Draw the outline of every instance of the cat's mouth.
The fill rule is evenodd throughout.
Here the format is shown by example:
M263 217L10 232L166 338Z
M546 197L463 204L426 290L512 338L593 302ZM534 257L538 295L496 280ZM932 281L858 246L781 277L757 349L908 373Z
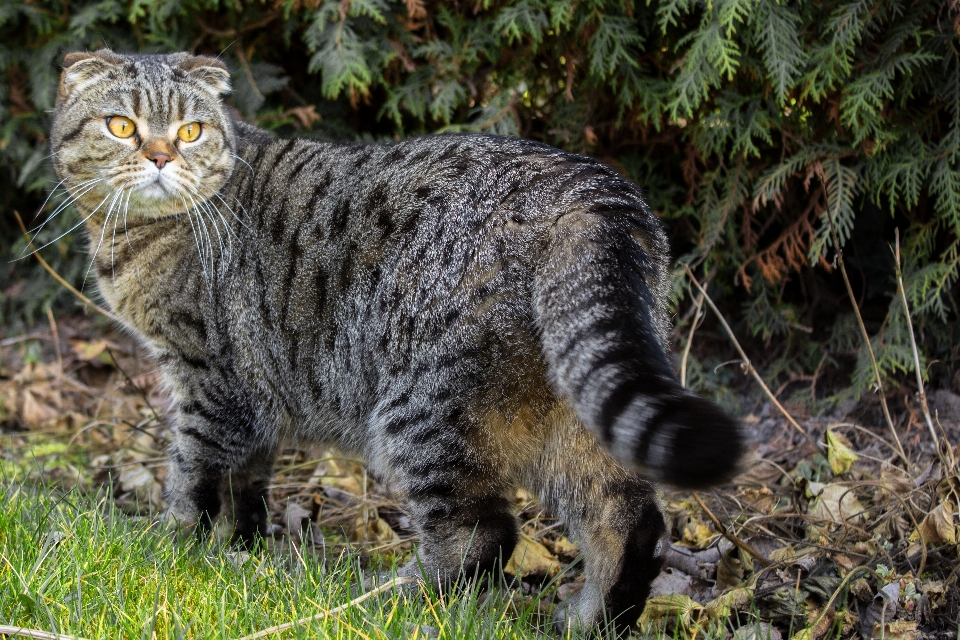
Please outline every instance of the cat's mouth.
M143 185L139 190L142 197L154 199L168 199L177 196L177 190L166 184L159 173L154 180Z

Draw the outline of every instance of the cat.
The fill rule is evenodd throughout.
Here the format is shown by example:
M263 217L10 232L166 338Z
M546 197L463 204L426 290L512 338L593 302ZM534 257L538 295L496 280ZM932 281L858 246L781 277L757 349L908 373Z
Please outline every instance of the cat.
M419 535L418 556L400 571L442 584L492 569L509 556L519 537L510 497L518 485L531 489L579 541L585 560L585 586L557 615L557 625L593 626L608 618L629 626L641 613L668 543L654 480L692 489L730 479L745 446L740 425L714 404L680 387L667 352L669 241L636 185L595 160L522 139L479 135L424 136L389 144L352 144L276 138L233 117L222 99L230 90L230 74L222 61L188 54L124 55L105 50L65 55L50 138L55 169L80 212L101 297L156 358L176 408L165 495L171 517L206 531L227 502L239 542L268 533L267 497L274 455L281 439L328 443L363 457L373 471L401 487Z

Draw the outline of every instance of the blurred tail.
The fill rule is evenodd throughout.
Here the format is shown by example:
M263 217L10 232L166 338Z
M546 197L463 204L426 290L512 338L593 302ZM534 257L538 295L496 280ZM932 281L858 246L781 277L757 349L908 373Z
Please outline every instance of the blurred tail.
M734 474L745 445L740 426L714 403L699 397L681 387L670 364L665 345L668 322L664 306L667 290L666 238L642 202L618 197L616 202L604 205L593 198L590 210L567 212L555 221L535 286L534 299L545 355L555 384L571 401L582 422L616 458L651 477L679 487L696 488L728 480ZM665 256L659 265L652 256Z

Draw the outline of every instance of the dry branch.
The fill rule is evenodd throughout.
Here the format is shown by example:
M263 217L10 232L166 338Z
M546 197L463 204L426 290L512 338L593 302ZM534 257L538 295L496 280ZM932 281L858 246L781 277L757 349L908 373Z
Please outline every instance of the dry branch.
M333 609L327 610L311 616L265 629L256 633L242 637L238 640L253 640L264 637L313 621L323 619L341 612L367 599L401 585L419 581L414 577L396 577L388 582L348 602Z
M112 319L119 323L123 324L123 321L118 317L95 303L85 296L68 282L54 270L38 252L34 249L33 254L48 273L58 282L66 288L85 304L91 308ZM28 232L18 212L14 210L14 214L27 243L29 248L33 248L33 244Z
M0 625L0 636L19 637L30 638L40 640L85 640L84 638L72 636L15 626L5 625Z
M827 219L830 226L832 240L837 257L838 265L862 335L872 363L881 404L885 419L897 446L898 453L905 464L910 465L898 436L891 417L883 388L881 376L874 352L853 291L846 270L842 251L832 215L827 209Z
M699 291L715 314L730 338L741 358L742 367L753 376L768 397L790 424L797 431L812 444L819 449L802 427L783 406L771 391L757 371L736 338L731 328L712 300L696 278L688 266L683 265L688 276Z
M896 274L899 293L902 301L909 334L918 388L918 394L922 411L929 430L936 450L939 450L938 438L932 420L924 389L921 370L921 365L914 333L909 307L904 288L901 267L900 245L899 238L899 228L895 234L895 246L894 253Z

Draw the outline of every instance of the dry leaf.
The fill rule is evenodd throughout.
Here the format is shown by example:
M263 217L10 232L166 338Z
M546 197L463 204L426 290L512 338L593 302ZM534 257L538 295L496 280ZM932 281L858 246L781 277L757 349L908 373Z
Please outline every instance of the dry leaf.
M921 634L917 628L917 622L902 620L885 623L882 627L879 623L875 623L871 632L871 640L875 639L892 640L918 640Z
M71 346L78 359L88 362L94 361L98 361L111 364L112 360L106 352L107 346L107 342L102 339L97 341L80 341L74 342Z
M880 637L879 632L884 625L892 621L897 613L900 594L900 587L899 582L894 582L885 586L874 597L872 602L861 615L860 624L860 632L865 638Z
M570 557L576 557L579 553L579 548L577 544L571 541L565 536L561 536L547 543L549 544L555 554Z
M119 482L123 491L133 493L138 503L141 507L151 506L156 509L162 504L162 488L147 468L141 464L124 466L119 477Z
M921 540L928 545L957 544L957 536L955 524L956 516L953 510L953 506L950 502L945 500L928 514L910 537L910 541Z
M682 572L671 569L669 569L660 573L651 584L650 593L651 598L660 596L678 594L692 597L696 595L696 591L694 587L690 576Z
M351 539L357 542L374 543L380 546L394 545L400 542L399 536L390 526L387 522L378 515L376 508L370 507L365 509L361 509L354 522L354 528L350 535Z
M684 527L682 540L685 545L697 548L706 548L719 534L704 522L698 521L694 521L689 523Z
M284 523L289 535L299 540L303 532L310 526L311 520L311 512L298 503L292 500L287 503L284 515Z
M781 640L782 636L779 630L772 624L765 622L759 622L753 625L744 626L737 629L733 635L733 640Z
M829 429L826 431L827 453L828 460L832 470L835 475L841 475L847 473L855 462L859 460L859 456L852 450L852 445L847 437L841 433Z
M640 620L644 622L653 622L663 620L679 619L685 623L689 623L697 612L701 611L705 608L687 595L673 594L650 598L641 616Z
M830 628L835 617L835 613L833 609L829 609L825 613L821 610L817 610L810 612L812 626L803 629L792 636L791 640L816 640L824 636Z
M562 570L562 566L558 559L542 544L525 534L522 534L504 569L505 572L519 577L525 577L531 575L543 575L551 578Z
M45 422L56 419L59 413L57 409L46 402L47 398L43 398L41 394L37 393L38 389L23 389L21 396L22 400L21 418L28 428L37 429Z
M728 618L732 610L742 608L750 603L754 600L754 587L751 583L751 586L734 589L727 592L704 605L705 612L713 619L720 620Z
M746 488L742 490L743 498L751 509L766 514L771 514L778 504L778 500L768 486L756 488Z
M831 522L841 523L847 520L858 522L862 520L864 508L851 488L837 484L824 484L812 482L808 486L808 497L813 498L809 504L807 511L809 515Z

